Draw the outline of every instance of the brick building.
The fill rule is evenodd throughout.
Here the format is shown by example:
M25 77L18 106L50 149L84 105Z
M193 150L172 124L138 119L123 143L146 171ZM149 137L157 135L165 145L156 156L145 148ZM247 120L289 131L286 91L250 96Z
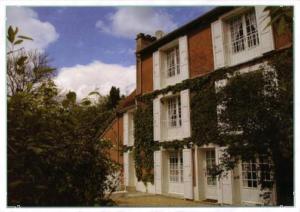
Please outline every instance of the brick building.
M119 112L119 116L108 128L102 136L125 146L134 146L134 128L133 113L136 107L138 97L160 90L172 85L179 84L188 79L199 78L222 69L235 68L236 72L243 73L254 71L267 60L265 56L292 46L291 31L279 36L272 27L266 25L270 19L262 6L254 7L218 7L183 26L165 35L161 31L157 32L155 37L141 33L136 36L136 74L137 88L124 102ZM138 181L135 174L133 151L124 152L122 158L120 150L112 156L123 164L124 184L126 190L133 189L145 192L168 195L175 195L182 198L198 200L211 199L223 204L264 204L263 200L260 195L260 187L257 183L257 173L245 168L248 164L240 164L224 178L218 179L211 176L206 170L211 166L217 164L223 147L213 144L201 146L195 145L178 150L170 150L162 148L154 152L154 184ZM160 94L153 99L153 128L154 140L160 142L185 139L191 136L190 105L190 90L186 89L176 93ZM215 82L216 89L226 85L226 80L220 80ZM273 188L270 204L276 204L276 192Z

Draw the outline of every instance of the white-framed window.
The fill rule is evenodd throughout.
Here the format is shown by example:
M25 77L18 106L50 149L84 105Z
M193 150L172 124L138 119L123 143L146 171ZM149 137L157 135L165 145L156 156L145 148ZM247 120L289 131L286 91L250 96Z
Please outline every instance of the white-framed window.
M179 50L179 46L177 46L170 49L166 50L166 67L167 77L172 77L176 75L180 74L180 61Z
M170 152L169 155L169 181L172 183L182 183L183 181L183 158L182 151L177 151L179 152Z
M259 160L259 165L261 169L260 177L261 177L264 182L273 182L273 174L271 168L272 170L272 165L273 165L270 159L269 159L265 157L260 157Z
M267 158L263 156L260 157L254 161L250 160L251 161L243 161L242 164L242 173L243 187L248 188L257 188L258 186L259 176L265 182L272 182L273 178L271 168L272 164L270 160Z
M214 167L216 163L215 160L215 150L207 150L206 153L206 171L207 185L215 186L216 184L216 178L214 175L213 177L211 173L210 173L212 168Z
M182 125L181 114L181 100L180 96L175 96L177 97L172 97L167 100L168 106L168 127L172 128L175 127L179 127Z
M242 171L243 187L253 188L257 188L258 183L257 168L257 164L252 162L253 161L248 161L250 162L243 162L242 165Z
M259 40L257 23L256 19L255 10L253 9L241 15L238 15L230 19L228 23L229 23L230 35L231 39L230 44L231 44L230 48L232 53L238 53L248 49L250 49L259 45Z

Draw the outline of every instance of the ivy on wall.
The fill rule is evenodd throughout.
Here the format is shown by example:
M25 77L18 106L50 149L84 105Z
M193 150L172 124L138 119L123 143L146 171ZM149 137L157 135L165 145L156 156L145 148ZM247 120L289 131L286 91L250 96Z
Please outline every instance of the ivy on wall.
M235 142L237 149L241 148L241 136L224 136L224 134L220 135L220 126L218 126L217 106L222 99L229 98L234 94L238 94L239 98L230 98L233 102L238 99L247 99L243 94L248 88L245 87L249 81L259 83L260 86L257 87L261 88L261 73L257 74L257 72L246 76L240 83L236 83L236 86L232 87L233 91L227 92L229 95L223 92L216 94L215 89L215 81L227 78L237 70L241 68L240 66L235 66L235 67L220 69L207 75L193 79L189 79L175 85L166 87L165 89L155 91L149 94L137 97L139 103L134 116L135 130L135 144L133 149L125 147L125 151L133 150L134 154L136 174L139 181L148 182L153 182L154 151L160 148L169 149L181 149L192 144L196 144L199 146L210 143L218 144L222 146L231 144ZM153 140L153 105L152 100L161 94L176 93L185 89L190 89L191 95L190 103L191 111L191 137L182 140L178 140L159 142ZM253 59L252 63L261 62L259 61L263 58ZM228 121L228 117L223 117L223 121ZM233 77L239 80L243 77ZM278 57L276 53L273 57L274 58ZM234 113L234 109L228 112ZM230 150L235 149L233 147L228 149ZM231 162L229 157L227 162Z
M198 86L194 86L194 88L192 91L190 103L191 111L191 141L199 146L210 143L217 143L219 140L219 135L217 127L217 102L216 98L214 80L212 80L202 84L199 83Z
M153 105L148 102L148 104L139 104L134 114L134 138L135 138L133 151L134 155L135 165L136 174L138 181L149 182L154 182L153 168L154 166L154 152L155 148L153 136Z

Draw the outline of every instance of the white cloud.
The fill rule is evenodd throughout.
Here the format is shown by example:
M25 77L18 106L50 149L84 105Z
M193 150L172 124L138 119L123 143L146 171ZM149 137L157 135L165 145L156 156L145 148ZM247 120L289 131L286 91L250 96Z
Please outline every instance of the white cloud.
M103 95L108 94L112 86L119 87L122 94L128 94L135 89L136 80L135 75L135 66L126 67L116 64L107 64L100 61L95 61L91 63L86 65L77 65L73 67L65 67L61 69L58 75L54 80L57 86L66 92L70 90L75 91L79 100L85 97L92 91L96 89Z
M11 25L19 28L19 34L28 36L34 39L34 41L24 41L22 45L26 50L37 49L43 52L49 44L55 42L59 36L54 27L51 23L47 22L42 22L39 18L37 13L33 10L29 8L23 7L7 7L7 27Z
M124 8L120 8L113 14L108 17L108 20L104 21L100 20L96 22L96 28L103 32L111 34L117 36L127 38L133 38L139 33L144 33L154 35L155 31L160 30L164 30L162 31L168 32L176 28L177 24L173 21L171 16L167 13L160 10L155 10L151 8L129 7Z

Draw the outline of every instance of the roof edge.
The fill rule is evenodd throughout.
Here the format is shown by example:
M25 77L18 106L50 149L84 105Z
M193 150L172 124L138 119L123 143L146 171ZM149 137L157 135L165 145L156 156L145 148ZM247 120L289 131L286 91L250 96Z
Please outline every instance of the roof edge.
M184 31L189 29L193 27L195 25L200 23L207 24L208 24L217 19L221 15L234 9L238 7L239 6L220 6L222 7L217 7L203 14L197 18L172 31L167 34L161 38L155 41L149 45L135 52L137 54L141 54L151 50L159 47L176 38L181 35Z

